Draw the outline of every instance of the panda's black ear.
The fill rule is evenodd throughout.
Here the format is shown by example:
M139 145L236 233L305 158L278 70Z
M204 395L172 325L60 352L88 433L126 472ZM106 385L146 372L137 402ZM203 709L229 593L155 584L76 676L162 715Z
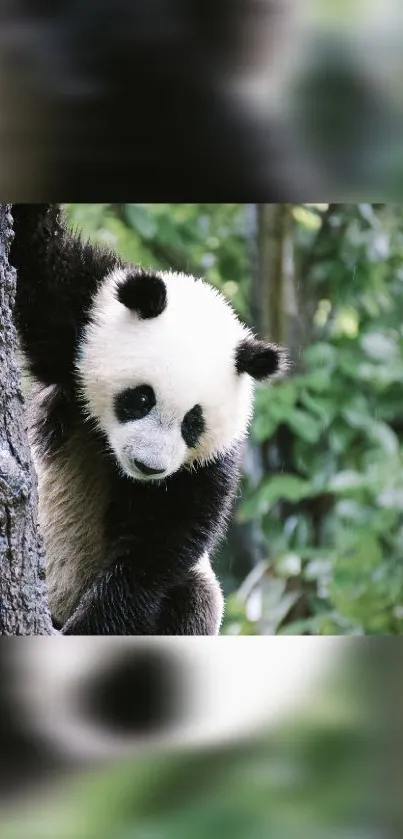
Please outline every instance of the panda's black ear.
M145 319L155 318L163 312L167 304L167 295L166 286L163 280L155 274L149 273L137 273L133 271L126 276L117 286L117 296L120 302L131 310L137 313L140 318Z
M280 374L284 372L288 369L288 355L285 349L273 343L268 343L255 338L247 338L239 344L236 350L235 361L236 370L239 374L246 373L256 380L261 381Z

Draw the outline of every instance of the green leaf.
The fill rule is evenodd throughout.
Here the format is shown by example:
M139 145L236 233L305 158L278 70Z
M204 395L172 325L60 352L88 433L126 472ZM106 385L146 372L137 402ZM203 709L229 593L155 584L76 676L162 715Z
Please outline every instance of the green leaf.
M317 396L313 397L305 390L300 394L300 398L305 407L315 414L320 418L323 427L329 426L336 414L338 407L334 400L330 397L319 397Z
M399 451L399 440L397 436L390 426L383 422L373 420L369 418L366 424L366 428L369 436L375 442L389 455L397 455Z
M262 414L262 413L255 417L252 426L252 438L255 442L260 443L271 438L279 424L279 422L268 414Z
M278 402L274 400L266 405L266 412L278 423L287 421L290 415L296 410L289 406L285 403Z
M386 363L396 357L398 348L396 343L393 339L381 332L371 332L363 335L360 342L365 353L371 358L381 362Z
M351 469L346 469L348 470L341 471L330 480L328 484L328 490L338 493L342 493L346 491L361 489L368 487L368 477Z
M290 408L294 405L297 397L297 393L295 385L293 381L287 381L275 383L270 389L266 389L267 399L268 404L275 402Z
M298 409L296 409L288 416L287 421L288 425L293 429L297 436L306 441L312 443L318 442L322 432L322 423L315 419L308 413Z
M354 427L362 427L363 424L369 416L370 409L368 401L361 393L354 393L349 396L348 400L345 401L341 411L341 416L345 418L350 425Z
M335 347L331 343L317 342L306 349L304 353L304 357L306 362L310 368L317 367L327 368L327 369L332 370L337 364L337 352Z
M242 522L263 514L267 512L273 504L280 500L285 500L293 502L297 502L303 498L313 495L315 491L309 482L297 476L284 474L275 476L266 481L253 495L253 496L242 502L239 508L239 517Z
M328 391L331 385L330 373L328 370L318 369L295 377L294 380L295 385L300 388L308 388L314 391L319 392Z
M360 379L360 375L358 367L358 360L356 352L349 352L345 351L340 354L339 361L339 365L342 372L349 378L355 380Z
M337 422L333 424L327 436L331 450L338 455L348 452L351 442L355 435L355 431L350 428L346 423Z

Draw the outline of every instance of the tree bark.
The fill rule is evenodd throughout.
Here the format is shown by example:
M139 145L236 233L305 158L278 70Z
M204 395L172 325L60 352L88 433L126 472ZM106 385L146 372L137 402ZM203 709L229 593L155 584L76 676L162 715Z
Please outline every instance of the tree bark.
M292 207L287 204L258 204L257 209L257 240L258 252L257 281L255 291L255 307L258 313L258 330L264 337L288 347L293 357L301 346L304 329L301 320L301 306L299 305L294 260L294 245Z
M17 335L12 319L16 280L15 271L9 266L8 257L12 234L10 205L0 204L0 635L45 635L54 634L46 596L43 543L38 529L37 518L37 482L27 436L24 406L17 355Z

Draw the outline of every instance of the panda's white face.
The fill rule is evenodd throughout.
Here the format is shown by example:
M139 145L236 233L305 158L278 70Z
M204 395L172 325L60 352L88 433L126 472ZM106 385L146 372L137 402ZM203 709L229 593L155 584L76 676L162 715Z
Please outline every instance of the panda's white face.
M252 411L254 373L247 375L244 366L250 364L252 334L237 318L231 306L212 286L186 275L160 272L153 273L127 270L117 270L106 278L94 301L91 320L81 345L77 364L88 411L106 435L120 465L126 474L138 480L162 480L186 464L205 461L224 451L246 434ZM273 368L273 344L265 347L267 363ZM239 360L239 346L248 341L245 364Z

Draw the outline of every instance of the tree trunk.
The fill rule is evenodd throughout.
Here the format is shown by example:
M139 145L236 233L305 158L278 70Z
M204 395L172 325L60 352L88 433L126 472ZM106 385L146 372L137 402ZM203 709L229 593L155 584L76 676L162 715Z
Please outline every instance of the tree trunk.
M12 311L15 293L15 272L9 265L8 256L11 239L11 214L9 205L0 204L0 397L1 401L0 420L0 635L43 635L54 634L46 597L43 544L37 526L37 483L27 437L24 407L17 356L17 338L12 319Z
M257 232L258 254L257 279L254 304L258 314L258 329L263 336L287 347L294 359L303 340L304 326L298 299L296 276L294 261L294 245L292 207L286 204L261 204L257 206Z

